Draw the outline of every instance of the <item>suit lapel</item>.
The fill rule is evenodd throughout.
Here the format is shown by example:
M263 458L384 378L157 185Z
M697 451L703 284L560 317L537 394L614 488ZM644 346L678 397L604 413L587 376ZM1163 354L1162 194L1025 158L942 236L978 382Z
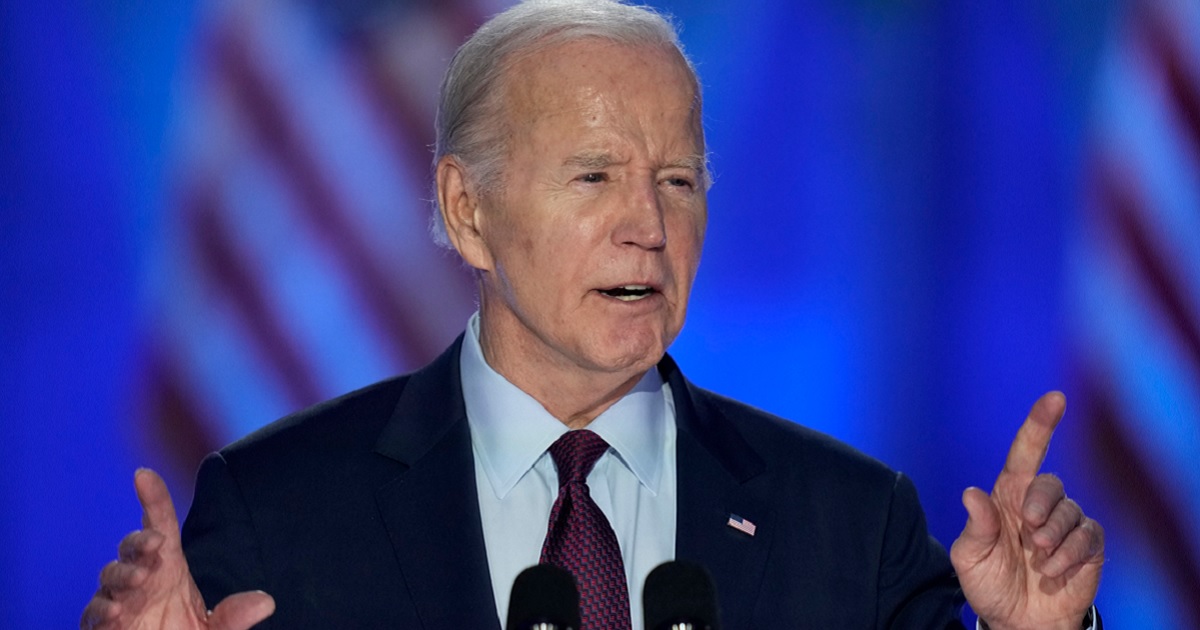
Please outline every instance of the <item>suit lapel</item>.
M712 406L707 397L685 380L670 357L665 357L659 368L671 386L676 407L677 437L677 503L676 559L696 562L706 567L712 576L717 590L723 623L727 627L749 627L752 623L752 612L760 590L771 541L776 528L774 509L761 491L768 481L764 463L723 414ZM756 526L753 536L729 526L732 514L744 518Z
M405 472L377 489L376 500L408 588L408 593L424 628L499 628L480 518L469 429L462 397L458 365L461 337L439 359L410 378L393 415L377 443L376 452L408 466Z
M408 588L408 594L425 628L453 627L499 630L479 511L470 435L462 397L458 361L461 337L441 357L409 379L393 416L377 441L376 452L407 466L407 470L377 489L376 500ZM658 368L672 387L677 419L677 511L676 558L700 563L710 571L717 589L725 626L744 627L751 621L775 527L773 509L761 489L767 486L766 466L722 413L684 378L671 358L666 356ZM753 537L730 527L727 522L734 513L757 526Z

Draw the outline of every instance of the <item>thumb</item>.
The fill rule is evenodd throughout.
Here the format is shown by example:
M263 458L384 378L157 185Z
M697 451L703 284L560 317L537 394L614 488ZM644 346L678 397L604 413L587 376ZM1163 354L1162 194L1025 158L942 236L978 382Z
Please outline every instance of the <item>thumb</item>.
M999 539L1001 527L999 512L986 492L976 487L966 488L962 496L962 502L968 513L968 518L960 536L953 545L955 554L963 560L973 564L988 555Z
M270 616L275 610L275 602L271 596L261 591L247 591L228 596L215 607L209 619L209 627L215 630L246 630L254 625Z

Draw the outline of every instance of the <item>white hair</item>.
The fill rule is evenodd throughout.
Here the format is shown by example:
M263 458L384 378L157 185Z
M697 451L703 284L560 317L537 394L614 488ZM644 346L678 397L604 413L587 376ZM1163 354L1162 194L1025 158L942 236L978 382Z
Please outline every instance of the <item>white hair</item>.
M700 86L694 67L682 49L677 32L669 18L648 7L628 5L616 0L526 0L488 20L457 50L443 79L437 111L434 167L444 156L453 155L463 164L472 185L481 193L498 191L502 186L500 175L508 151L502 108L503 83L506 70L519 59L549 47L585 38L601 38L622 44L660 46L676 50L692 76L699 102ZM437 209L435 204L431 225L432 236L438 244L449 247L446 228Z

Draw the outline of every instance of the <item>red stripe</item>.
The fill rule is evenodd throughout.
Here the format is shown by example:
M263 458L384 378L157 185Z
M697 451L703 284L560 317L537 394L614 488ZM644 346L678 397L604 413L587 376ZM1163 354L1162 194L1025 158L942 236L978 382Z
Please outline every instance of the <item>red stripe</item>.
M252 272L254 265L239 254L222 218L223 214L213 190L207 189L202 192L194 192L184 203L185 216L189 222L189 235L194 241L200 268L206 277L216 285L218 295L234 306L264 356L280 376L293 405L298 408L314 404L324 398L324 394L305 359L285 333L286 329L268 297L269 293L257 275Z
M426 329L405 303L404 296L396 290L393 276L400 270L389 270L370 256L368 244L359 237L338 200L325 172L316 163L296 127L295 122L268 79L255 65L244 41L227 29L217 45L220 72L230 79L242 109L249 117L250 125L261 145L286 172L289 183L297 188L300 210L336 251L370 316L375 322L388 350L399 365L409 365L411 361L425 362L436 356L444 341L426 333Z
M376 109L392 150L409 170L412 181L428 183L431 179L432 146L435 140L433 109L422 106L421 101L436 95L437 86L420 86L404 82L404 74L394 72L391 64L406 63L389 56L387 40L363 32L348 46L358 66L364 70L365 78L362 84L367 103ZM426 284L436 281L438 298L447 314L461 312L457 321L463 321L473 308L475 293L473 279L455 254L446 252L425 234L423 238L412 239L409 244L417 254L438 265L438 269L430 269L423 279ZM442 24L454 22L451 17L461 17L464 9L456 6L457 1L439 5L439 19ZM421 224L426 226L432 218L432 204L415 204Z
M1087 378L1085 399L1094 406L1086 411L1092 420L1092 444L1086 459L1095 464L1097 474L1105 479L1104 485L1118 501L1124 515L1145 534L1144 538L1153 551L1158 565L1164 569L1167 586L1177 591L1167 597L1183 609L1183 619L1200 619L1200 557L1196 556L1193 545L1195 526L1166 498L1172 494L1160 486L1150 471L1153 465L1145 461L1134 445L1138 440L1128 433L1137 425L1136 419L1124 417L1110 396L1104 392L1120 390L1119 383L1106 383L1097 378Z
M393 150L414 173L416 181L427 181L433 155L431 148L435 141L434 122L423 110L417 99L413 97L413 90L411 86L401 84L391 70L385 51L380 50L373 41L360 38L352 41L350 50L359 66L363 67L368 79L366 86L372 102L383 112L381 118L389 128L388 137Z
M418 86L402 84L390 69L392 64L397 63L386 48L386 42L364 30L352 42L351 48L370 78L368 86L375 102L383 112L383 119L395 126L391 135L396 152L403 156L420 175L417 179L425 179L431 164L433 154L431 149L435 142L434 120L419 103L436 95L437 86ZM474 4L460 0L445 0L432 8L437 24L451 26L449 48L453 49L464 40L484 21L485 17Z
M1200 86L1195 75L1189 72L1186 51L1177 26L1182 17L1167 15L1169 9L1163 8L1161 3L1142 3L1137 22L1144 43L1154 54L1162 69L1173 107L1177 112L1194 155L1200 160Z
M195 394L189 390L175 363L167 357L168 347L160 341L149 364L147 402L149 407L146 420L149 424L145 432L154 442L151 452L166 455L166 464L171 469L162 471L166 477L178 481L172 485L176 487L183 485L190 487L200 463L207 454L218 449L223 440L206 420L212 415L202 411Z
M1148 214L1140 194L1134 192L1135 185L1130 177L1110 160L1104 160L1096 171L1098 175L1096 186L1100 193L1102 208L1129 255L1128 260L1135 265L1137 275L1150 289L1161 306L1175 336L1182 341L1182 349L1195 370L1200 374L1200 321L1190 306L1185 288L1179 286L1183 274L1173 268L1165 253L1167 248L1158 243L1152 231L1146 224Z

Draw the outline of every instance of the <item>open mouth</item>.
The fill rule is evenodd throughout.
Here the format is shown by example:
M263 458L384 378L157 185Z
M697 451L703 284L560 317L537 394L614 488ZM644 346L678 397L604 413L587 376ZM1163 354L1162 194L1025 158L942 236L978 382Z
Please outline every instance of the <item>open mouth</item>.
M645 285L624 285L607 289L601 289L600 292L605 295L620 300L628 302L640 300L650 296L656 292L653 288Z

